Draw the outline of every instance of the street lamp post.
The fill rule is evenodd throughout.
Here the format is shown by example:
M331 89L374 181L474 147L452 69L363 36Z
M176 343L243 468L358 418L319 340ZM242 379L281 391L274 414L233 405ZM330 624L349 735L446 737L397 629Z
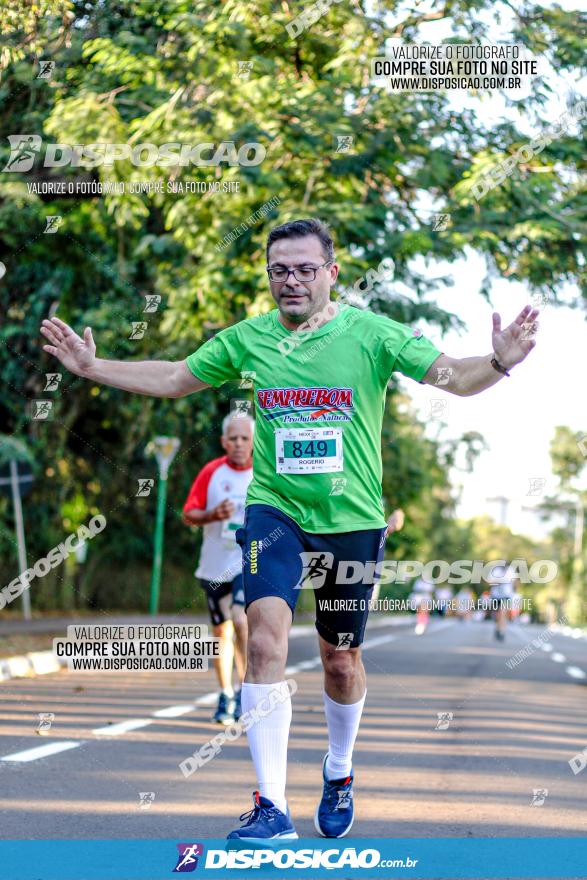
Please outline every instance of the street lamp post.
M164 523L167 488L167 482L169 467L177 452L180 445L180 439L173 437L160 436L155 438L147 445L146 454L153 454L157 459L159 471L159 479L157 495L157 505L154 541L154 551L150 598L150 614L154 615L158 613L164 537Z
M19 571L22 575L27 569L27 560L21 497L29 491L32 484L33 477L29 461L12 457L12 453L9 449L6 453L11 456L6 459L3 455L4 463L0 475L0 491L10 493L13 503ZM22 593L22 604L23 616L25 620L31 620L31 605L29 592L26 588Z
M11 489L14 509L19 563L20 571L25 573L27 566L26 551L19 479L17 463L13 458L9 462L10 470ZM30 593L26 588L22 593L23 615L25 620L31 620L31 612Z
M505 496L501 495L496 497L486 498L486 501L491 502L496 502L500 504L500 521L501 525L506 525L507 521L507 515L510 499Z
M577 622L582 622L585 614L583 579L583 541L584 519L584 503L578 492L575 501L575 519L573 563L571 587L568 603L569 618Z

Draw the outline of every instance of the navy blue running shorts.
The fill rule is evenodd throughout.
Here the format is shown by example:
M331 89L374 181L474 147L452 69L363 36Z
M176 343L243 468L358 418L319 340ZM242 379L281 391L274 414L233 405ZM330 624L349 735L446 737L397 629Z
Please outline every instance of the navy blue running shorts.
M246 608L257 599L269 596L282 597L293 613L302 589L313 589L316 606L316 629L322 638L339 649L356 648L362 643L369 609L369 603L377 577L373 572L374 566L383 559L386 527L333 534L316 534L303 531L294 520L272 505L255 503L246 507L244 525L236 531L236 539L243 551L243 578ZM354 583L336 583L338 571L339 580L353 580L353 572L360 572L364 575ZM354 568L350 562L359 563Z
M214 625L219 625L230 619L230 608L231 604L240 605L244 605L245 601L242 580L242 575L238 574L232 581L220 583L207 581L209 580L200 579L200 585L205 590L207 597L207 602L211 620ZM222 601L230 596L232 601Z

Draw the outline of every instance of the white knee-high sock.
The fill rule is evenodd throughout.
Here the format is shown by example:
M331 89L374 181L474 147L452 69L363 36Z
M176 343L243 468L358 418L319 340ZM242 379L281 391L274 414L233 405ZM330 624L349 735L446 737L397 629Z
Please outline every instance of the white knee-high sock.
M352 704L340 704L331 699L324 690L324 704L329 737L328 756L325 769L327 779L331 780L344 778L350 775L352 763L352 753L358 731L366 694L357 702Z
M257 708L262 717L250 726L247 732L249 746L257 777L260 794L273 802L283 813L287 811L285 794L288 738L292 714L292 709L290 692L286 680L272 684L242 683L241 704L243 714ZM277 692L270 702L268 698L271 692ZM267 713L268 706L274 703L273 708Z

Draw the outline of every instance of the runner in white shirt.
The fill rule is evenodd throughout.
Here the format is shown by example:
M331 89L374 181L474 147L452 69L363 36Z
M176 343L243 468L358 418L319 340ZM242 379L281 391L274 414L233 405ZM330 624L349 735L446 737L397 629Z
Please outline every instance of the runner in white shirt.
M448 616L451 610L451 606L453 601L453 593L451 588L447 586L439 586L435 592L435 598L438 605L438 612L440 616Z
M421 576L412 586L412 596L417 609L417 623L415 629L415 635L423 635L428 626L430 618L430 612L434 587L425 577Z
M512 601L514 593L514 585L512 581L508 579L509 569L503 566L494 566L493 573L495 580L492 584L490 590L492 603L495 613L495 639L502 641L505 639L505 631L508 617L508 613L512 606Z
M214 719L217 723L228 725L240 717L240 692L245 670L247 623L244 607L245 602L242 578L242 551L235 538L236 530L243 524L246 493L253 474L252 457L254 422L250 416L236 416L230 414L224 419L221 443L227 454L206 464L193 483L183 508L183 520L185 524L203 526L204 533L199 561L195 574L206 592L213 633L220 641L220 656L213 661L221 691ZM235 694L232 683L233 662L235 660L239 686Z
M472 591L468 587L464 586L457 594L455 598L456 604L456 610L457 616L460 622L464 622L470 620L473 612L474 604L474 599Z

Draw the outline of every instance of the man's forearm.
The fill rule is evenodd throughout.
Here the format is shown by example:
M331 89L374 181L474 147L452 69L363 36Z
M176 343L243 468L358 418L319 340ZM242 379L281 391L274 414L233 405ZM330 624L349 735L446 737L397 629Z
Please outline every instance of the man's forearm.
M491 364L494 353L484 356L462 358L457 361L456 374L454 382L454 393L463 396L471 396L489 388L504 378L503 374L497 371Z
M83 374L85 378L120 389L149 396L164 397L173 397L175 393L175 384L173 380L175 375L176 367L175 362L150 360L146 361L117 361L105 359L96 359L95 363L91 369Z
M504 377L512 367L522 362L536 344L534 337L537 327L538 310L526 305L509 326L502 330L500 315L494 311L492 337L493 352L485 356L455 359L441 353L435 359L422 379L423 384L438 386L451 393L461 396L472 396L494 385Z
M193 509L183 513L183 517L184 523L188 525L203 526L208 524L216 520L216 517L213 511L203 511L199 509Z

